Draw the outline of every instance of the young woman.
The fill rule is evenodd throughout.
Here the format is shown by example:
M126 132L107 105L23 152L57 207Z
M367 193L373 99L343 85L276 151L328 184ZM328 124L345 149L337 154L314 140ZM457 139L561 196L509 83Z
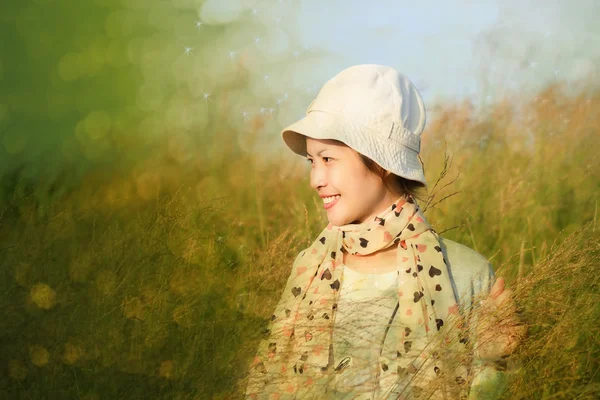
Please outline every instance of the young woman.
M310 184L323 200L329 222L310 247L300 252L293 263L291 273L251 366L246 397L254 399L432 399L494 398L489 389L495 384L492 362L511 353L524 332L512 315L514 307L500 277L492 287L493 270L485 258L469 248L440 237L428 223L416 201L417 190L426 186L423 170L418 158L421 134L425 125L425 111L421 95L406 77L387 66L368 64L347 68L327 82L308 108L306 117L281 131L283 140L292 151L306 158L311 165ZM500 306L511 311L502 324L490 323L492 312Z

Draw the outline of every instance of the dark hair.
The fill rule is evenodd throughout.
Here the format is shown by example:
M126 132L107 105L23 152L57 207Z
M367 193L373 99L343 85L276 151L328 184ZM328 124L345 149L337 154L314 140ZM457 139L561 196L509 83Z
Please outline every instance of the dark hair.
M425 187L425 185L421 182L408 179L401 177L390 172L393 177L393 182L401 192L400 195L409 195L418 199L419 191ZM371 172L380 177L385 187L392 192L395 192L387 186L385 179L385 175L387 171L370 158L360 153L358 153L362 162Z

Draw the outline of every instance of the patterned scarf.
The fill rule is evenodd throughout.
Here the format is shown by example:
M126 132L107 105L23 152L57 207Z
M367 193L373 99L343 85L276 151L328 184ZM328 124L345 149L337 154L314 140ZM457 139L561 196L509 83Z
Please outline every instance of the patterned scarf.
M408 399L452 399L467 398L470 357L466 345L466 326L454 292L437 233L431 228L413 197L402 196L372 220L361 224L351 224L340 226L328 225L311 245L297 256L282 296L272 316L251 366L246 394L248 399L294 399L329 398L334 377L343 370L344 365L334 365L333 330L338 299L343 280L343 248L351 255L367 255L397 244L398 305L391 318L389 329L384 345L396 350L396 357L379 356L378 376L383 398Z

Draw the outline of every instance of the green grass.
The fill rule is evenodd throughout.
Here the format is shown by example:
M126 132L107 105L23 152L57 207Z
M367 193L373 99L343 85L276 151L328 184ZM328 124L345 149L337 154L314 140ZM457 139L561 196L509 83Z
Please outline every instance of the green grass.
M308 169L290 152L279 160L265 161L261 157L231 152L231 136L221 135L210 146L218 151L198 164L173 162L159 147L148 161L132 170L113 174L105 171L87 175L78 185L62 191L60 183L26 186L17 175L3 181L0 208L0 301L0 398L46 399L69 398L100 399L196 399L241 397L244 377L259 340L259 333L276 304L296 253L309 245L328 222L308 184ZM433 226L444 236L470 246L492 260L498 274L514 289L530 334L511 362L520 367L510 374L508 399L591 399L600 396L600 325L598 204L600 176L599 162L600 96L597 92L566 99L557 88L549 88L534 102L514 111L501 102L486 114L477 115L466 105L448 106L429 125L422 148L432 205L425 212ZM264 126L258 121L254 135Z

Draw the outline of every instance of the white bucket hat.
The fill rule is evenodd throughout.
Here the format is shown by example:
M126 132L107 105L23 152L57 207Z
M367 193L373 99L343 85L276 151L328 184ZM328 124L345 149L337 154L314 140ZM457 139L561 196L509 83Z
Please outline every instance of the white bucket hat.
M281 133L281 137L288 147L297 154L306 157L306 137L318 139L333 139L341 141L356 151L370 158L385 169L401 177L426 184L422 166L418 157L420 149L420 136L425 126L426 116L423 100L416 88L409 79L388 65L364 64L346 68L325 83L307 109L305 117L285 128Z

